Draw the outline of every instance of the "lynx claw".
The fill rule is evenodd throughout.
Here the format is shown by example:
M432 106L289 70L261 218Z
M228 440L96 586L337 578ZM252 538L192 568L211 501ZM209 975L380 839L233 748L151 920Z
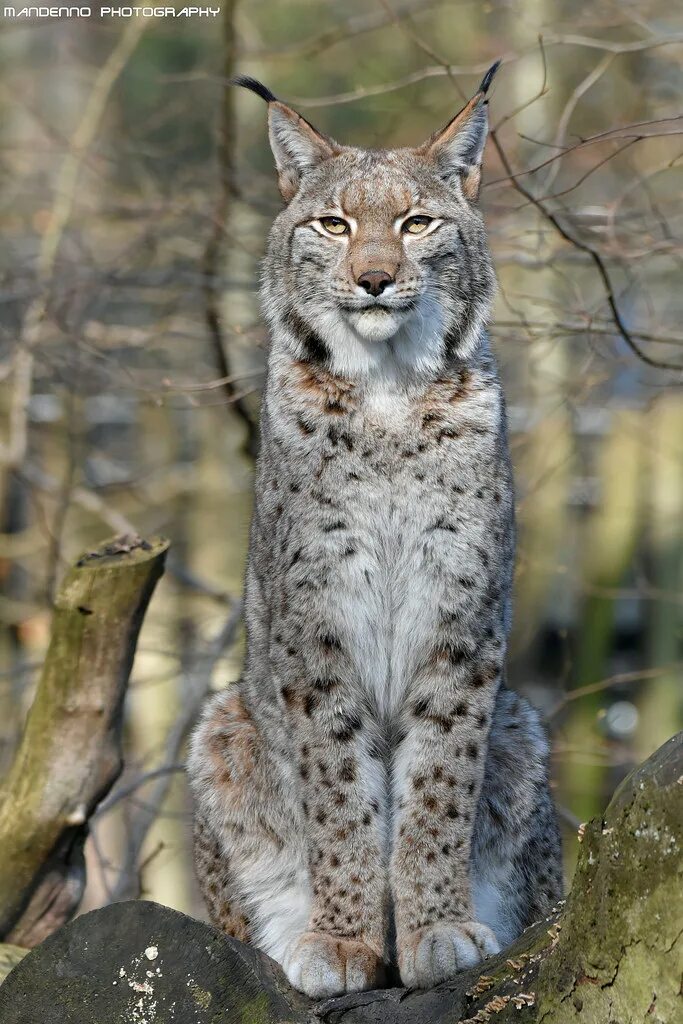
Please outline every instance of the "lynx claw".
M304 932L292 946L286 955L283 966L288 979L292 986L314 999L322 999L346 993L362 991L376 987L380 982L382 963L379 957L362 941L343 938L319 932Z
M452 977L463 969L476 965L485 957L499 952L500 946L493 932L487 926L477 922L451 922L438 924L419 929L409 935L399 946L399 966L402 982L407 988L430 988Z

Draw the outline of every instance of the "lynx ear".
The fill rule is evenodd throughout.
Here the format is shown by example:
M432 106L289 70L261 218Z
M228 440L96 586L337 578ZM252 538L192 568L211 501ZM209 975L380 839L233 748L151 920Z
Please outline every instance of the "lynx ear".
M487 72L476 93L456 116L442 129L434 134L420 150L434 161L445 179L460 176L464 193L473 202L478 198L481 178L481 163L488 132L487 91L500 64L498 60Z
M340 147L333 140L319 132L304 118L291 108L277 99L268 88L258 81L247 76L238 76L231 81L256 93L268 103L269 138L277 169L279 189L284 200L288 203L297 192L301 177L305 171L340 152Z

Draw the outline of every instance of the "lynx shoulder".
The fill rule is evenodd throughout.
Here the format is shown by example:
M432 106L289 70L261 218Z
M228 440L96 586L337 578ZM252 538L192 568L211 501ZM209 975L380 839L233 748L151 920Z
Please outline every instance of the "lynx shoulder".
M558 829L548 787L547 744L535 710L504 685L514 554L514 506L503 397L485 329L494 290L494 275L477 198L487 127L486 93L495 67L463 110L418 148L372 151L340 146L250 78L238 81L268 102L269 131L284 207L272 226L262 277L262 302L271 337L246 585L247 656L241 681L211 700L193 737L189 769L196 801L197 872L214 923L263 949L282 964L292 984L315 998L377 986L393 966L406 986L430 987L499 949L547 911L562 893Z

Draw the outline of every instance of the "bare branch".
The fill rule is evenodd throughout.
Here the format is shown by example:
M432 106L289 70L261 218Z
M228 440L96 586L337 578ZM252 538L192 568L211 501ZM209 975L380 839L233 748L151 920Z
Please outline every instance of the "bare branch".
M351 17L344 23L322 32L310 38L275 50L265 49L244 49L240 51L240 59L252 61L277 61L289 59L303 59L317 56L334 46L375 31L406 18L443 6L446 0L411 0L411 2L400 4L388 15L372 11Z
M683 662L667 666L620 673L588 685L582 686L569 691L560 699L547 716L550 719L554 718L566 705L585 696L607 690L613 687L630 683L646 681L665 675L680 672L683 667Z
M202 260L203 287L205 299L205 319L224 393L245 426L247 433L247 450L254 458L258 449L258 426L255 422L245 399L249 391L241 392L234 388L227 344L223 334L221 310L222 292L217 282L217 275L225 237L231 202L236 191L233 155L236 121L234 109L234 91L230 83L235 63L236 43L234 29L234 16L237 0L229 0L222 10L224 39L223 56L224 80L219 131L218 157L219 165L219 195L215 211L212 231L207 241Z
M504 168L516 190L541 213L546 220L551 223L560 236L575 248L585 253L593 263L603 284L606 300L611 311L618 332L629 347L640 360L649 366L659 369L682 371L683 365L654 358L643 350L626 324L619 308L611 280L604 260L598 251L586 242L578 238L565 226L560 221L557 215L550 210L525 187L519 181L513 170L496 132L492 129L490 136Z

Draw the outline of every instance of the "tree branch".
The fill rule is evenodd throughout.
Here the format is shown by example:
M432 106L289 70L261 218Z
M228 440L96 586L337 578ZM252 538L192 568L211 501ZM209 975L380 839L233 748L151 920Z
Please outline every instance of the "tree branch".
M223 294L218 275L231 203L235 192L233 149L235 143L236 121L231 77L234 69L236 48L234 17L237 0L229 0L222 10L224 41L222 101L218 148L219 174L219 193L213 220L213 226L205 247L202 263L203 288L205 301L205 321L225 395L246 427L247 435L246 450L254 458L258 450L258 425L254 420L245 399L247 392L240 392L235 386L222 324L221 305Z

